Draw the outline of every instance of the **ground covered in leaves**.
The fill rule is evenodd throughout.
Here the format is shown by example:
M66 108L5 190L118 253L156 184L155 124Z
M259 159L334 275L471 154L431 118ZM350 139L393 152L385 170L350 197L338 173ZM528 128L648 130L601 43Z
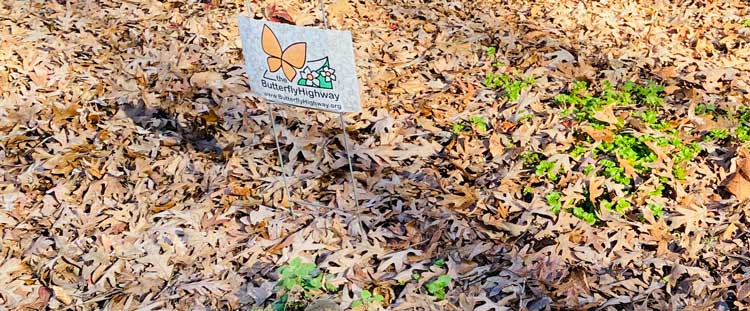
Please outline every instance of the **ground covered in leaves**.
M247 89L237 28L237 14L245 14L244 1L204 1L4 1L0 7L0 298L0 308L89 310L218 309L330 310L331 304L353 309L536 310L710 310L750 308L750 204L750 157L746 143L750 138L750 9L744 1L537 1L533 3L482 1L327 1L330 26L352 31L365 111L347 115L360 207L352 200L346 160L336 114L277 107L274 119L291 176L292 199L285 197L266 105ZM250 1L255 17L310 26L321 25L316 1Z

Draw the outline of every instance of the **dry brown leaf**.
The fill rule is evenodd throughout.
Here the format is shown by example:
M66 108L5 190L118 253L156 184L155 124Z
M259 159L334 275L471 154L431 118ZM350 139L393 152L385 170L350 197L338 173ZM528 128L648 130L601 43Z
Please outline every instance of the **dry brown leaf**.
M726 240L731 239L734 235L735 231L738 229L736 225L734 223L730 223L724 231L721 236L722 240Z
M745 148L741 148L738 153L737 162L737 171L728 176L726 180L723 182L723 186L739 200L742 201L750 199L750 152Z
M328 10L333 17L341 18L352 15L354 12L354 8L349 2L349 0L334 0L332 4L327 5Z
M594 114L594 118L601 121L606 122L610 124L616 124L620 121L619 120L615 115L613 111L613 109L614 105L607 105L602 108L602 110L598 111Z
M606 181L607 180L603 177L599 176L591 176L589 180L589 200L592 202L596 202L596 199L600 197L604 192L604 190L602 186Z
M194 86L200 88L204 88L217 89L221 88L224 84L224 78L222 74L215 72L206 71L193 74L190 79L190 83Z
M489 151L493 158L498 158L503 154L505 149L504 149L500 136L493 132L490 137L489 142Z
M589 126L583 126L581 129L587 134L596 140L602 140L600 141L610 142L614 141L614 135L611 130L607 129L594 129L593 127Z

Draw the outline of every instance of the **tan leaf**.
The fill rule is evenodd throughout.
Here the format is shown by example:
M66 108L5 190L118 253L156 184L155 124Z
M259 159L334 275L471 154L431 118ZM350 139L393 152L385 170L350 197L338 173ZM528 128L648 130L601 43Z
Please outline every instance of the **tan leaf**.
M734 223L730 223L724 231L721 236L722 240L726 240L730 239L734 236L734 232L738 229L736 225Z
M615 115L613 111L613 105L608 105L602 108L602 110L598 111L594 114L594 118L601 121L606 122L610 124L616 124L620 121L619 120Z
M224 79L222 74L215 72L205 71L207 72L203 72L195 73L190 79L190 83L194 86L200 88L208 88L212 89L221 88L224 83Z
M745 282L737 288L737 299L741 301L748 301L748 298L750 298L750 282Z
M601 187L604 183L606 180L606 178L599 176L595 176L594 174L589 181L589 198L592 202L596 202L596 198L597 198L604 193L604 189Z
M733 194L738 200L742 201L750 199L750 152L743 147L739 152L737 163L737 172L730 175L727 178L722 184L726 190Z
M378 267L377 271L383 271L389 267L389 266L393 266L397 272L401 272L404 268L406 263L408 263L408 258L409 254L413 254L414 256L418 256L422 254L422 251L414 249L408 249L406 250L392 253L382 256L382 261Z
M678 72L677 67L673 66L667 66L669 67L665 67L661 68L655 72L659 76L664 79L668 79L673 78L679 76Z
M342 18L354 14L354 9L348 0L336 0L328 6L327 5L329 13L334 17Z
M66 292L63 287L53 285L51 287L54 293L55 298L64 304L67 305L71 304L73 302L73 298L69 295Z
M605 141L606 142L610 142L614 141L614 134L608 129L594 129L593 127L589 126L584 126L583 125L582 130L594 139L597 140Z
M494 157L492 158L497 158L501 156L503 154L504 150L504 149L500 136L493 132L489 140L489 148L490 154Z
M638 175L634 168L631 164L630 161L618 157L617 160L618 160L618 164L623 168L626 174L627 175L632 178L636 178Z
M674 93L676 91L680 89L680 87L676 85L670 85L665 87L664 92L666 95L670 95Z
M28 307L39 310L45 310L47 307L49 303L50 299L52 295L52 290L46 287L42 286L40 286L37 292L38 296L37 300L32 303L33 304L28 305Z

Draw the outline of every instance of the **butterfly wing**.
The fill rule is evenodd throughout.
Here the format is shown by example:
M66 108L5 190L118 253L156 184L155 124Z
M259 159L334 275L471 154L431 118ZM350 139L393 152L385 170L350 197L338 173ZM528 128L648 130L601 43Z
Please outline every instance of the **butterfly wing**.
M296 68L302 68L306 61L306 42L299 42L291 45L284 50L281 58L292 66Z
M286 62L282 62L282 66L281 64L285 77L290 81L293 81L297 74L297 72L290 64Z
M276 72L282 65L282 61L280 58L272 57L268 57L267 60L268 67L271 72Z
M306 61L306 43L302 42L298 42L291 45L284 50L281 57L282 63L281 65L283 70L286 77L291 81L296 77L296 69L301 69L304 65Z
M263 51L269 56L267 60L268 66L270 71L273 72L277 71L281 66L282 51L281 46L277 38L273 32L268 26L264 25L262 32L262 38L261 43Z

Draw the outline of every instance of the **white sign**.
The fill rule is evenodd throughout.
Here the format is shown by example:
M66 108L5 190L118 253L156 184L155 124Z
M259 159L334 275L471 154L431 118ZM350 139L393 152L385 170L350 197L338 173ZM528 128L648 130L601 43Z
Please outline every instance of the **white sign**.
M353 51L351 33L347 31L327 30L289 25L253 19L243 16L239 16L239 27L247 73L252 91L271 102L336 112L361 112L360 96Z

